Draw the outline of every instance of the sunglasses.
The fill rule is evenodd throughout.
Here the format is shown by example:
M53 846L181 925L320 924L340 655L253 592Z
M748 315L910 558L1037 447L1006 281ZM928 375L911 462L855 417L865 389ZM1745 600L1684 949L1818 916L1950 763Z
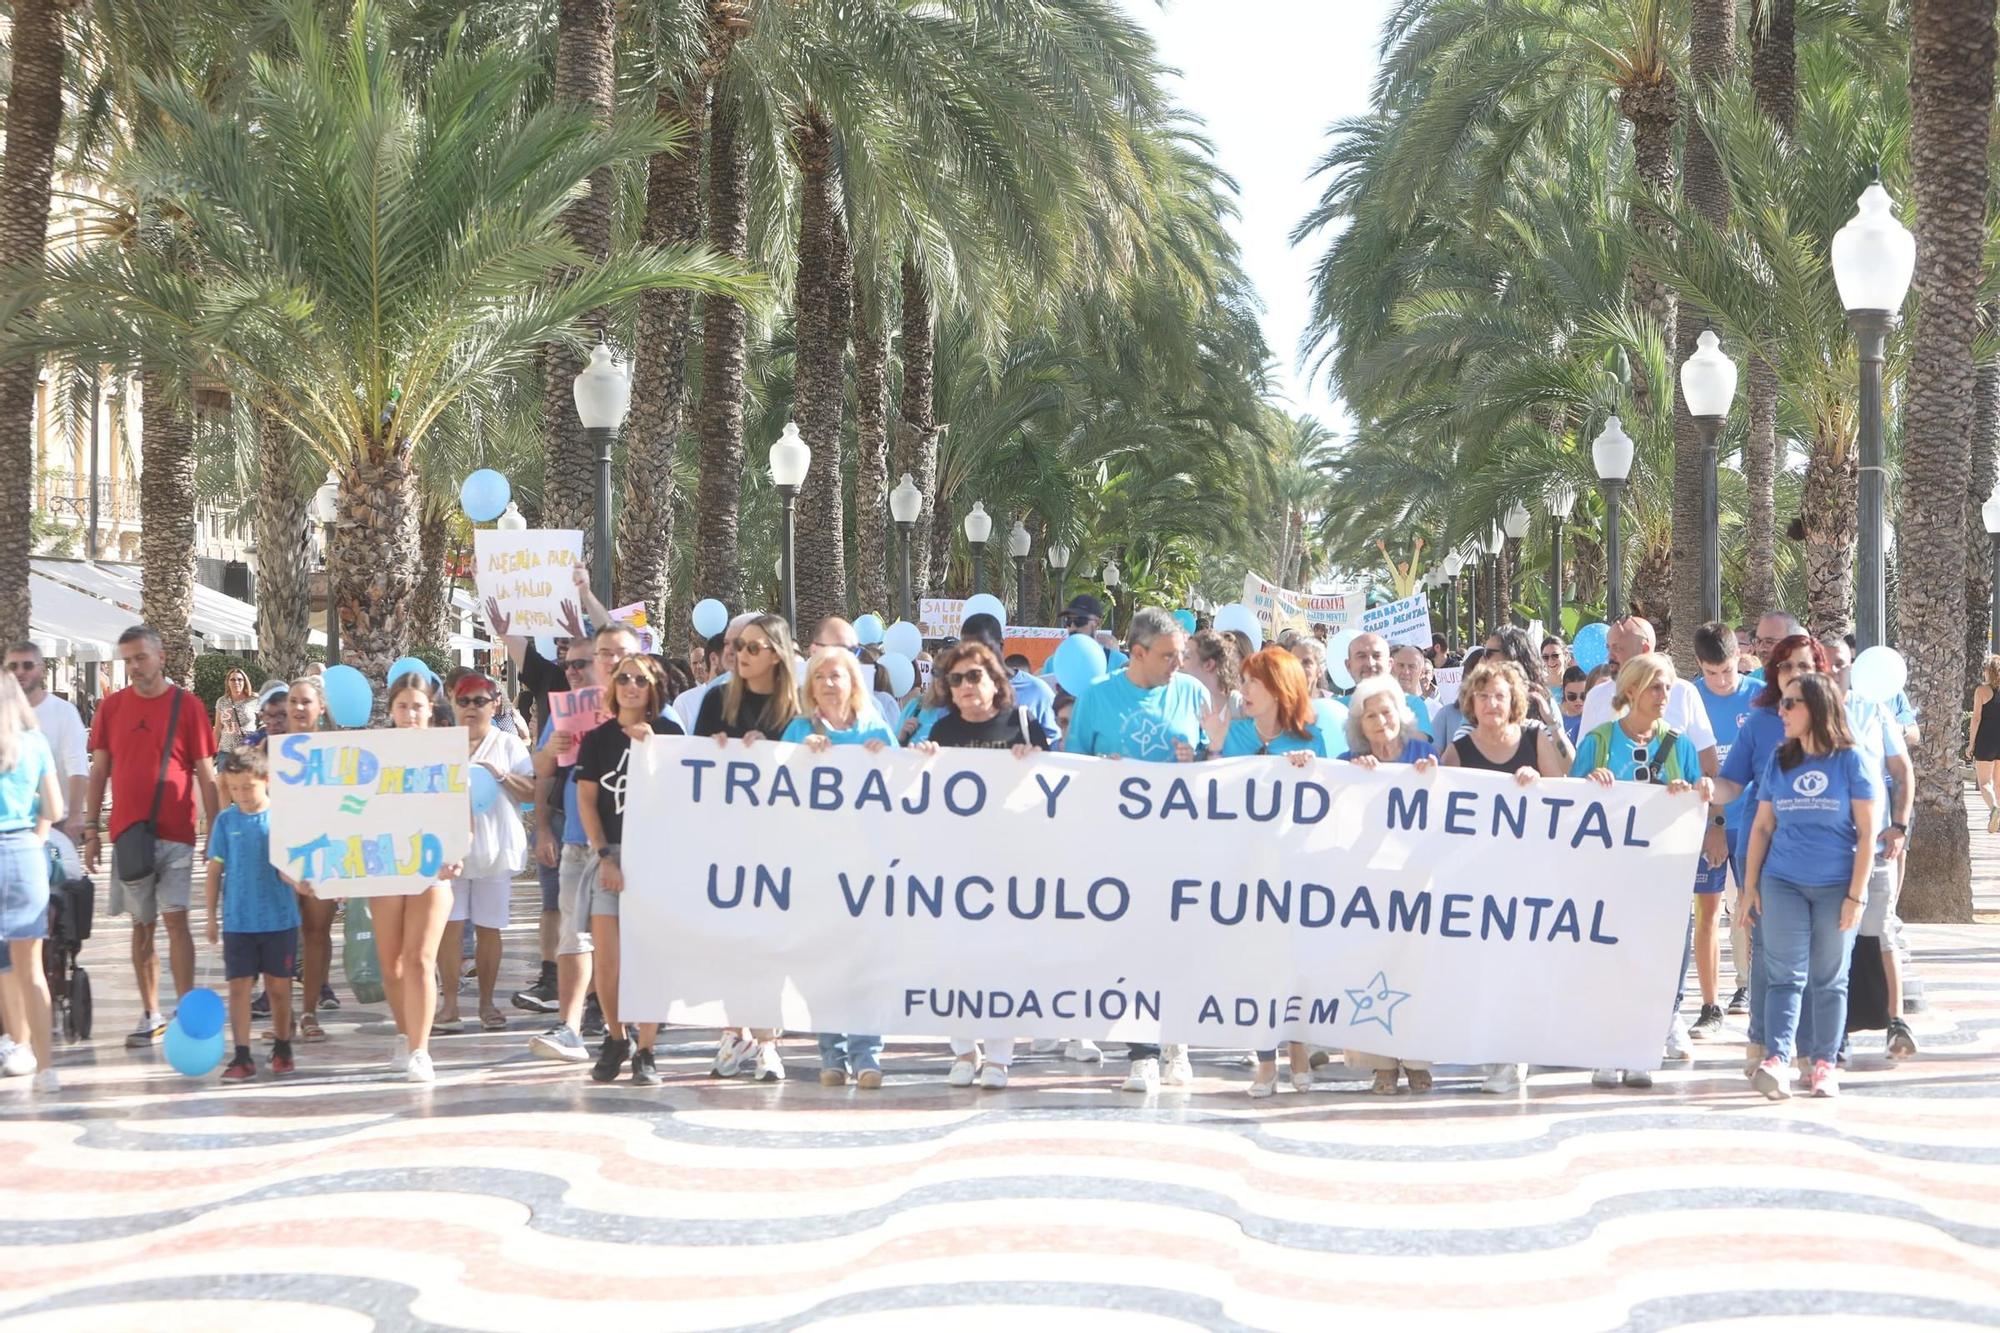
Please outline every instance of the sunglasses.
M642 673L620 672L613 677L614 683L619 686L648 686L652 683L649 678Z
M1585 693L1565 691L1563 697L1565 703L1580 703L1585 702L1586 697Z
M455 702L460 708L484 708L492 706L496 701L491 695L464 695L458 697Z
M1797 707L1805 706L1805 700L1798 696L1784 696L1778 701L1781 712L1788 712Z
M975 683L986 678L986 673L981 669L972 669L967 671L947 673L944 677L945 682L949 688L957 688L963 685Z
M1633 772L1633 780L1642 783L1652 782L1653 772L1648 762L1649 758L1648 752L1644 749L1635 747L1631 754L1636 765Z
M761 641L744 641L739 644L737 649L739 657L744 656L757 657L769 652L775 651L769 643Z
M586 658L584 659L567 659L563 664L566 672L573 674L579 673L589 670L593 665L593 659Z
M6 668L11 671L20 672L33 671L38 664L31 661L6 662Z

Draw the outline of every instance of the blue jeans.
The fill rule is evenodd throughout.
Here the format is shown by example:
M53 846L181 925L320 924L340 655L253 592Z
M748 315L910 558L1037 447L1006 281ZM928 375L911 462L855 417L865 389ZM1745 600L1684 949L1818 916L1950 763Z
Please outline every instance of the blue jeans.
M882 1037L875 1035L832 1033L822 1033L817 1036L822 1067L826 1069L835 1069L857 1075L866 1070L879 1070L879 1056L883 1043Z
M1812 1061L1834 1061L1845 1029L1849 964L1855 930L1841 930L1839 919L1849 884L1801 886L1765 875L1761 887L1763 927L1758 968L1768 986L1764 1036L1767 1056L1789 1061L1796 1050Z

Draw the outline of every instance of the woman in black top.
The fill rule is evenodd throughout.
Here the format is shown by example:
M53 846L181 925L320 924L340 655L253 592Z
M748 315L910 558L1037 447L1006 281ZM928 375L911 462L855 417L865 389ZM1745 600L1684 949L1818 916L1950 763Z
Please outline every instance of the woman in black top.
M629 1054L634 1084L653 1085L660 1083L653 1052L657 1023L639 1024L636 1048L627 1040L617 1010L620 957L620 897L625 886L619 857L631 747L651 735L683 735L679 722L669 710L665 677L652 657L635 653L619 661L611 674L612 717L581 738L576 766L578 813L593 854L585 869L581 893L587 905L593 947L592 964L607 1035L591 1076L597 1083L614 1081Z
M778 738L800 711L797 658L789 627L781 617L766 614L751 621L739 632L735 670L726 681L710 687L704 696L694 725L695 736L714 736L722 746L732 737L749 741Z
M1526 717L1547 730L1566 761L1574 757L1554 694L1561 688L1560 674L1554 681L1544 682L1545 668L1525 630L1509 624L1494 632L1487 640L1485 661L1509 661L1520 669L1526 693Z

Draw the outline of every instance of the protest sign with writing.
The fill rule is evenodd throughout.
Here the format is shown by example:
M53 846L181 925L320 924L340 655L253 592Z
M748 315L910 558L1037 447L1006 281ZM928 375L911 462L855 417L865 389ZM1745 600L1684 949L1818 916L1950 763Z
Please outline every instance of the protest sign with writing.
M411 728L288 734L270 739L270 852L272 864L295 880L311 881L316 897L326 899L414 893L437 880L440 867L463 860L469 847L471 810L468 786L468 732L463 728Z
M583 632L571 570L581 562L582 533L575 530L516 530L478 529L474 532L477 587L490 621L496 609L503 623L489 623L495 633L530 637L545 635L580 637Z
M1336 632L1355 624L1362 612L1366 593L1359 589L1319 593L1302 592L1283 589L1252 572L1244 576L1242 601L1257 617L1267 635L1287 627L1304 629L1314 624L1324 624Z
M1705 823L1697 798L1648 785L1545 780L1524 791L1506 774L1317 762L1304 769L1259 756L1182 767L967 750L870 755L854 747L726 746L663 736L633 747L626 830L621 1017L711 1026L766 1025L798 1030L1163 1040L1226 1048L1268 1047L1285 1038L1428 1060L1648 1068L1657 1063L1685 935L1688 891ZM1589 1003L1549 1007L1549 995L1589 996Z
M549 694L550 713L557 733L581 735L590 731L607 719L609 714L605 706L605 692L602 687L592 686L573 691Z
M1361 625L1364 631L1380 634L1391 646L1410 645L1429 649L1432 635L1428 594L1420 592L1409 597L1368 609L1362 616Z
M1004 656L1021 656L1028 659L1030 673L1039 673L1055 650L1069 633L1068 629L1057 627L1006 626L1004 630Z
M610 623L629 625L635 629L640 640L640 651L649 654L659 652L659 641L657 633L649 624L647 608L645 602L635 602L621 607L608 609Z
M937 598L922 598L919 603L918 625L925 639L955 638L959 636L965 599Z
M1436 687L1436 701L1440 704L1448 706L1456 704L1463 673L1463 667L1450 667L1434 669L1434 679Z

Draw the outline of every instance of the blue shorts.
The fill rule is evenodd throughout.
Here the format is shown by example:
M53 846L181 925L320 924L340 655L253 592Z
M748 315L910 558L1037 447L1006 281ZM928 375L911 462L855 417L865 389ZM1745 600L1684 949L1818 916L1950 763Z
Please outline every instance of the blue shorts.
M28 829L0 832L0 941L43 939L47 936L50 886L48 853L45 844Z
M1723 892L1727 887L1734 865L1734 856L1727 858L1722 865L1711 867L1704 856L1698 854L1696 875L1693 890L1696 895L1711 895Z
M560 911L561 899L561 881L560 866L554 867L542 866L537 862L541 895L541 909L543 913L555 913Z
M291 978L297 961L299 932L297 927L267 932L223 932L225 976L230 980L268 976Z

